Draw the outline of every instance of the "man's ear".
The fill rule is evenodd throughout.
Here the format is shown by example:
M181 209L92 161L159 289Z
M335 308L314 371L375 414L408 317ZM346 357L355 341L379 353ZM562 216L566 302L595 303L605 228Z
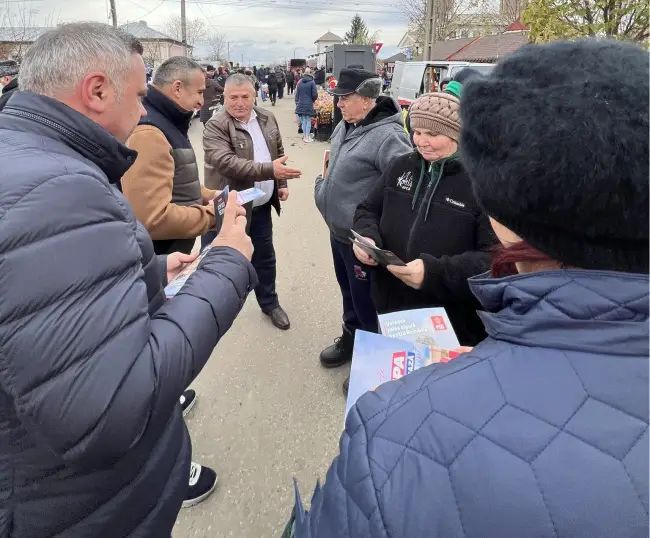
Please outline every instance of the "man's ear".
M114 90L111 86L108 78L103 72L93 72L86 75L79 84L80 96L83 103L87 108L97 113L103 113L107 108L111 94Z
M175 80L171 85L171 90L172 92L176 97L180 97L180 93L183 87L183 83L179 80Z

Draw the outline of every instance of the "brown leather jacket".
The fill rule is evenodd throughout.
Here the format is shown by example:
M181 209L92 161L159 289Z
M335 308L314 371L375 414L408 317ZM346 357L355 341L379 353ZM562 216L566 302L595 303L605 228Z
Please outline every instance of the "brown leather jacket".
M258 163L254 161L253 142L248 132L223 108L207 122L204 132L205 168L204 181L207 188L222 190L226 185L237 191L254 187L254 182L274 179L273 163ZM276 119L272 113L264 109L255 107L258 121L267 143L272 161L285 155L281 136ZM287 180L278 180L271 201L279 215L280 205L277 189L287 187Z

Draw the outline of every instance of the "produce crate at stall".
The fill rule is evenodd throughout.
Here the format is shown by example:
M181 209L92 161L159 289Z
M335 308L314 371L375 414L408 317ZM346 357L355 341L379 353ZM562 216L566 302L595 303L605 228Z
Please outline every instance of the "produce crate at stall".
M321 89L319 89L318 98L314 105L316 112L316 116L312 121L312 125L314 129L316 139L320 141L327 141L331 137L332 131L333 97L328 93Z

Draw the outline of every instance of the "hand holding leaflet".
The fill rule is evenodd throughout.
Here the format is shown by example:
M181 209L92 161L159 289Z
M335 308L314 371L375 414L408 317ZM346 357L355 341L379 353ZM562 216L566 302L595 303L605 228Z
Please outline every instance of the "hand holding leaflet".
M351 241L362 250L371 258L381 265L384 266L392 265L401 266L405 266L406 264L390 251L381 249L369 242L363 237L353 230L351 230L353 237Z

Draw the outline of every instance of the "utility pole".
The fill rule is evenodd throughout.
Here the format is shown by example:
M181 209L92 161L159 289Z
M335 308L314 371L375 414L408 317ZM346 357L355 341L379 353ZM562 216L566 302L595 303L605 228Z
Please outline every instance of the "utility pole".
M110 0L110 14L112 22L113 27L117 29L117 21L116 4L116 0Z
M185 56L188 56L187 45L187 32L186 21L185 0L181 0L181 39L183 46L183 52Z
M437 39L437 35L436 6L434 5L436 0L427 0L427 4L425 26L425 32L424 55L423 60L428 61L433 60L433 47Z
M230 59L230 43L228 40L227 45L227 60L229 63Z

